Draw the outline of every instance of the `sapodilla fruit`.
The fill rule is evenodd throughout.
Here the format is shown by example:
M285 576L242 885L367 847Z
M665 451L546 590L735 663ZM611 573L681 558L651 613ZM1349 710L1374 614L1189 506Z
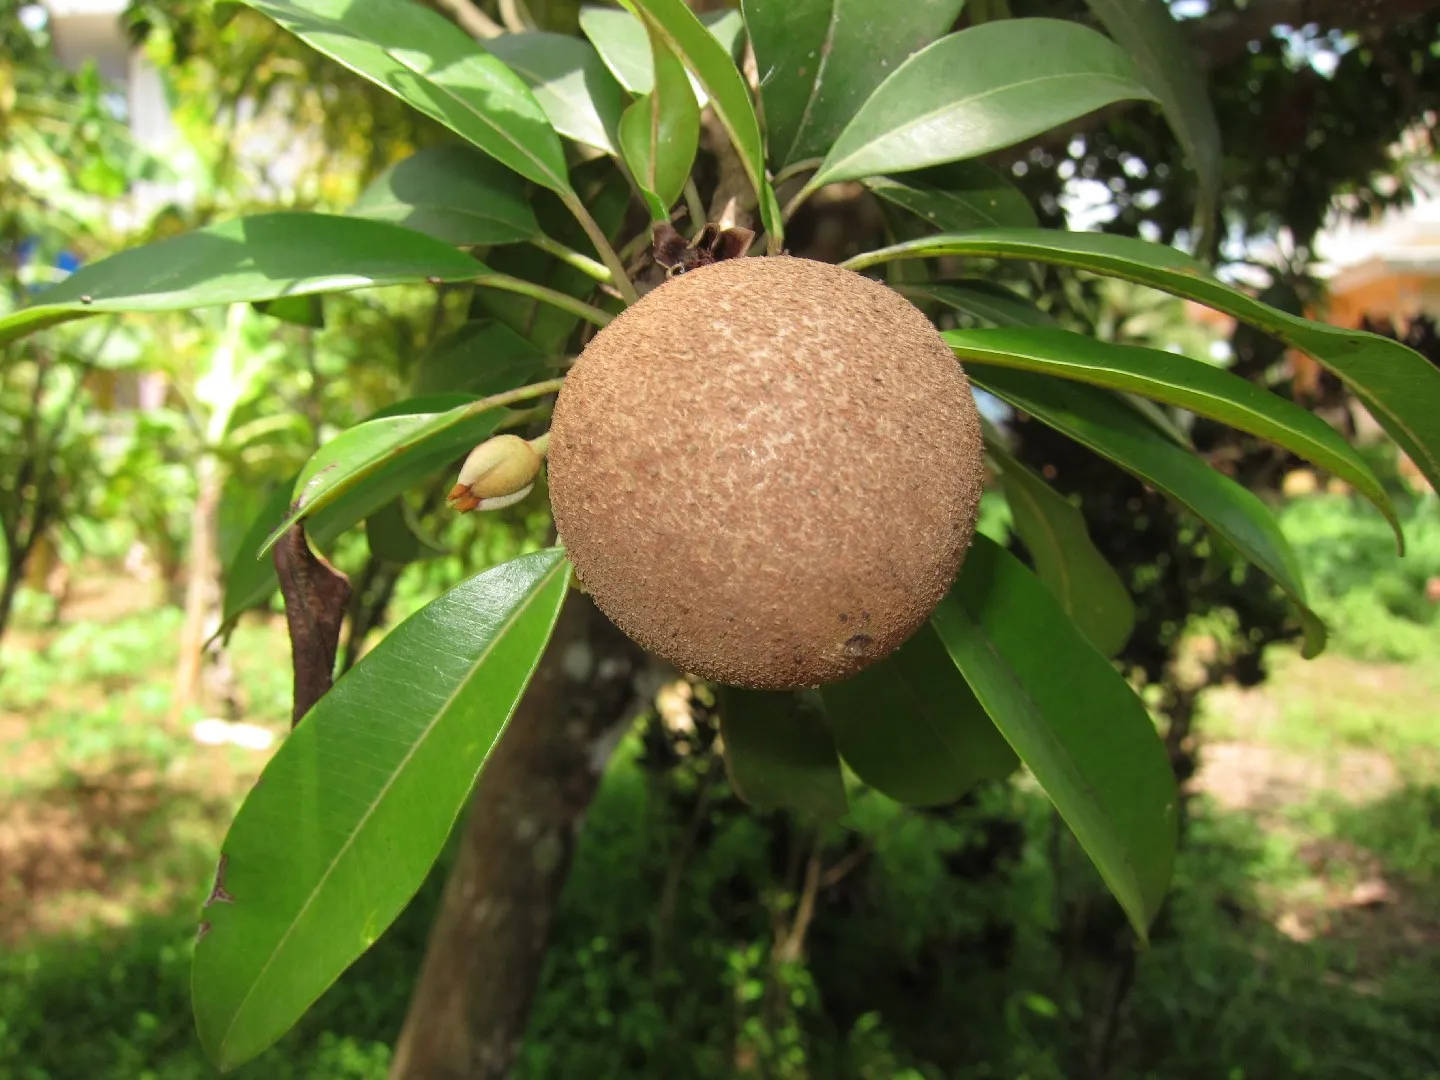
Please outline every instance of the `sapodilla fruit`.
M609 617L636 642L683 670L718 682L760 689L813 687L848 676L891 653L922 624L949 588L971 540L983 481L978 413L962 368L925 316L895 291L850 271L814 261L776 255L723 261L671 278L595 335L571 370L555 405L549 447L549 484L556 527L582 586Z

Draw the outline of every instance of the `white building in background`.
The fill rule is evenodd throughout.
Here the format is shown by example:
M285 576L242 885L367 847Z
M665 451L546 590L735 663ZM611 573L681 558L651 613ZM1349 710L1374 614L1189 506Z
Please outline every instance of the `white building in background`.
M1320 272L1327 282L1329 296L1324 318L1333 324L1346 327L1358 327L1362 317L1389 319L1403 326L1419 314L1440 320L1440 197L1422 192L1413 205L1389 211L1377 222L1345 221L1323 232L1317 239L1317 253L1322 261ZM1432 192L1440 189L1440 177L1427 180Z
M132 132L143 145L154 148L165 143L173 132L163 84L158 72L128 40L121 18L127 5L126 0L43 0L35 6L44 11L57 56L66 67L77 69L92 60L105 80L123 94L123 107Z

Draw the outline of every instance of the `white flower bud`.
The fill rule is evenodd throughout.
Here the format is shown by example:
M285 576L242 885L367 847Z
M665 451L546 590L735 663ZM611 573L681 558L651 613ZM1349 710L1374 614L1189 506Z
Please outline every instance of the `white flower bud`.
M542 457L530 443L515 435L504 434L494 437L476 447L465 460L457 482L447 496L448 503L458 511L499 509L520 501L530 492L541 465Z

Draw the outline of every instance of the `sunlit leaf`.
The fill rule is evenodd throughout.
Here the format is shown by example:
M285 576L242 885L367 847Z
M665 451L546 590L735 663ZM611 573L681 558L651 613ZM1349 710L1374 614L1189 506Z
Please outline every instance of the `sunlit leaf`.
M1406 346L1376 334L1332 327L1280 311L1218 281L1198 262L1171 248L1111 234L1065 232L1036 229L998 229L931 237L899 244L847 260L844 265L855 270L900 258L958 255L1032 260L1077 268L1128 280L1194 300L1260 328L1313 357L1340 377L1435 486L1440 489L1440 369Z
M37 295L36 303L0 319L0 345L50 325L105 312L147 312L176 310L392 284L468 280L484 269L477 261L432 237L391 224L324 214L288 212L246 216L114 255L81 268L59 284Z
M946 36L910 57L877 88L837 138L807 188L843 180L890 174L981 155L1016 143L1118 100L1151 98L1131 60L1112 41L1075 22L1039 18L998 20Z
M350 210L351 215L392 222L426 233L453 245L490 245L526 242L541 234L520 177L481 152L465 146L442 146L422 150L390 167L369 186Z
M651 92L642 96L627 109L621 122L620 137L625 161L645 198L654 221L668 221L670 207L680 196L694 161L700 131L700 112L684 66L657 35L651 34L654 65L654 83Z
M502 60L529 84L533 93L558 133L611 154L618 152L615 136L625 104L625 94L591 45L572 35L540 32L506 34L483 42L485 49Z
M822 157L871 92L909 56L951 29L963 5L963 0L904 0L879 10L874 0L743 0L744 19L754 48L765 115L770 161L777 168L806 159Z
M313 48L381 87L423 114L434 119L524 177L558 192L570 191L562 145L543 108L521 78L440 13L409 0L243 0Z
M420 887L538 662L567 590L569 567L557 548L519 558L460 584L396 627L314 706L272 759L240 809L223 843L215 890L206 905L192 968L192 996L200 1041L216 1066L230 1068L255 1056L282 1035L347 967L376 940Z
M654 76L651 48L643 21L629 11L609 7L585 6L579 16L581 28L594 46L607 67L624 88L637 96L651 93ZM700 20L732 58L737 57L743 23L738 11L724 9L699 15ZM708 104L708 94L698 80L689 75L697 100L702 108Z
M740 162L756 194L761 220L773 242L784 236L779 207L765 171L764 153L758 122L748 88L729 52L705 27L682 0L622 0L623 4L642 17L650 28L693 74L709 97L710 106L729 136Z

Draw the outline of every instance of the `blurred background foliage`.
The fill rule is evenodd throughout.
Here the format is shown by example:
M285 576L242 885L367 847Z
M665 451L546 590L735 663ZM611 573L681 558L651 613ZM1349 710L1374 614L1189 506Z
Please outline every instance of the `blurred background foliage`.
M1037 424L1011 424L1017 452L1081 505L1093 537L1137 596L1137 630L1119 661L1149 701L1191 798L1176 888L1147 954L1136 956L1118 912L1039 794L1022 780L986 787L955 806L909 811L858 787L847 827L814 835L782 815L755 817L732 795L717 755L710 688L675 680L623 735L582 830L515 1073L519 1076L1011 1077L1440 1076L1440 797L1434 701L1440 692L1440 527L1436 499L1380 448L1375 461L1403 512L1410 553L1398 562L1386 525L1351 495L1255 441L1175 413L1169 419L1215 463L1275 502L1333 642L1325 658L1299 662L1277 593L1159 496ZM189 942L224 824L289 722L289 656L273 600L214 648L220 579L258 511L331 434L418 390L422 359L474 311L458 290L394 289L326 297L322 312L213 311L77 323L12 346L0 368L0 513L5 553L0 640L0 1078L207 1077L187 1007ZM257 207L345 208L383 167L440 138L431 124L238 6L204 0L136 0L125 15L126 33L162 78L174 131L161 154L132 138L122 99L94 68L59 64L39 5L0 2L0 302L6 309L98 254ZM1324 303L1314 244L1326 221L1412 201L1433 173L1440 76L1440 16L1433 3L1310 4L1311 25L1281 29L1297 5L1187 0L1175 4L1205 62L1226 146L1219 268L1293 310ZM1195 183L1158 111L1110 109L1001 160L1050 225L1066 221L1188 244ZM1278 346L1195 318L1181 302L1127 285L1012 265L986 273L1072 328L1219 362L1305 403L1362 440L1364 419L1337 386L1309 386ZM488 518L446 514L437 488L397 507L427 556L402 564L362 530L343 536L331 556L359 585L346 655L465 575L545 542L550 526L543 492ZM282 1043L239 1075L331 1079L384 1076L443 883L442 865L403 918ZM807 206L793 223L792 249L828 259L865 249L909 227L857 189ZM972 4L967 21L1008 13L1086 17L1079 0ZM540 26L572 30L578 4L530 0ZM1008 540L1004 502L987 500L986 531Z

